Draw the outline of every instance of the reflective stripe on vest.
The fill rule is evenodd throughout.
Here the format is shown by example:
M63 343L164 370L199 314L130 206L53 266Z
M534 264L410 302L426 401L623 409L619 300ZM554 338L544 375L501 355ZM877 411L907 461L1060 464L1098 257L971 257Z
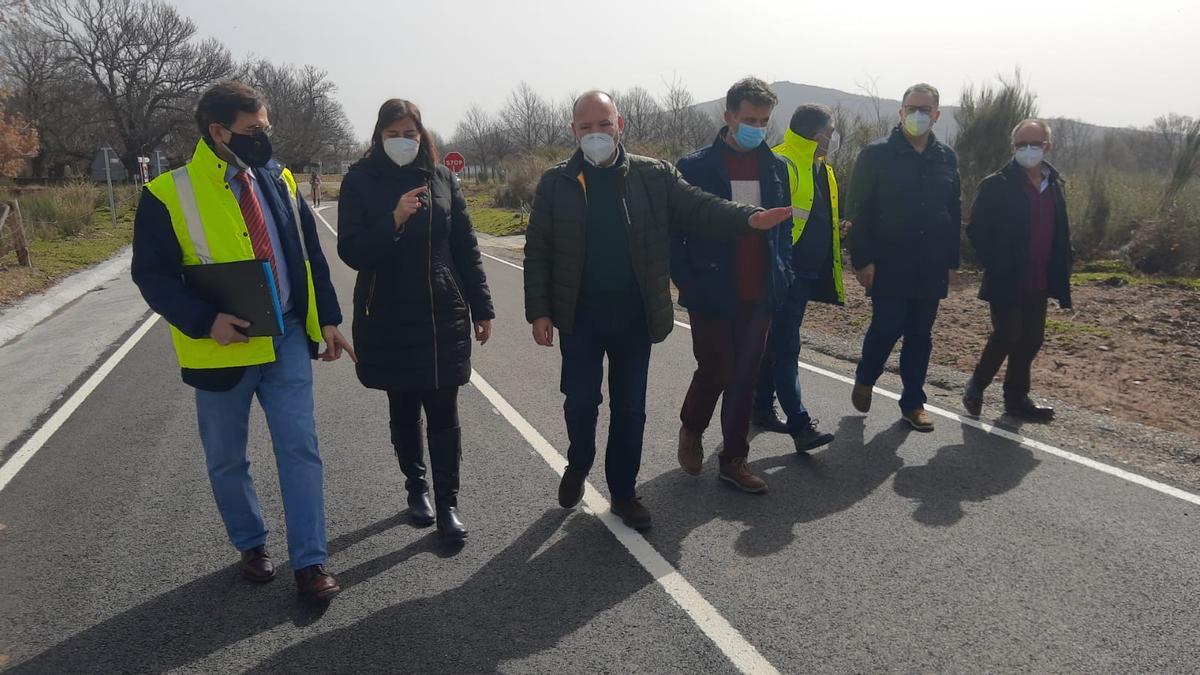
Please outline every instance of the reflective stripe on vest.
M171 173L193 249L201 264L208 264L213 262L206 234L203 227L195 194L186 165L171 171Z
M171 173L194 252L203 265L213 262L207 236L202 223L194 189L186 166L173 170ZM309 261L308 250L301 225L300 213L297 198L289 191L289 200L297 230L304 260Z

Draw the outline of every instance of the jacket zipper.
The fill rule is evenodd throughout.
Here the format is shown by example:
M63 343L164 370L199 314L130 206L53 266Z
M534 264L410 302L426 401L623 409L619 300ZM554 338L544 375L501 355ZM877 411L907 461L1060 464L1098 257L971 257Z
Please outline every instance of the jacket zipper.
M436 320L436 311L434 301L434 292L432 282L432 219L433 215L432 204L432 195L430 195L430 204L427 208L429 212L427 244L427 281L429 290L431 321L433 336L433 342L434 358L433 362L434 372L434 390L439 389L438 358L438 338Z
M372 272L371 280L367 297L365 311L365 316L370 316L374 296L377 273Z

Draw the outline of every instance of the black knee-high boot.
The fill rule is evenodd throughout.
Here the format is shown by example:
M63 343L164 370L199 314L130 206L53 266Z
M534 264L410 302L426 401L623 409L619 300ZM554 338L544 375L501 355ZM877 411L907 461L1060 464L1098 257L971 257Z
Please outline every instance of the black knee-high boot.
M405 485L410 518L415 526L426 527L435 523L434 511L429 498L429 486L426 480L426 467L424 463L424 437L422 423L418 420L414 425L401 425L391 424L392 443L402 472L406 478Z
M436 520L439 535L447 540L462 541L467 535L467 529L459 518L457 510L457 497L459 486L459 472L461 460L461 431L458 426L449 429L429 432L430 454L436 509Z

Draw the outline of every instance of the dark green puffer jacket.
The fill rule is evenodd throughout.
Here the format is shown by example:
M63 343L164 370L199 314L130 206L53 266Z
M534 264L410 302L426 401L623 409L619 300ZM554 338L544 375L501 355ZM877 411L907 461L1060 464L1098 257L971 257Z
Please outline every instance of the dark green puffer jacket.
M688 184L668 161L628 154L621 148L617 165L634 270L643 301L649 333L654 343L664 340L673 328L674 317L670 292L670 229L674 226L691 233L730 238L750 231L748 217L761 209L725 201ZM524 282L527 321L549 316L560 331L572 333L584 264L586 235L586 193L581 176L584 159L580 150L572 158L545 171L537 187L526 235Z

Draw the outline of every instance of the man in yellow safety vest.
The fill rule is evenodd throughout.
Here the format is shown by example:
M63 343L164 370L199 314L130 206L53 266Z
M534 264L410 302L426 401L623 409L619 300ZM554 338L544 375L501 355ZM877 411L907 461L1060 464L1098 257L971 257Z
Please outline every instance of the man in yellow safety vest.
M213 494L232 544L241 552L241 572L252 581L271 581L276 571L266 546L267 532L249 469L247 431L251 400L257 395L270 427L285 512L289 555L301 595L324 602L341 590L326 568L326 542L322 466L315 429L311 359L337 360L343 351L355 356L337 327L342 317L312 213L299 195L293 174L271 159L270 124L262 94L241 83L227 81L214 84L199 100L195 116L202 137L189 163L152 181L143 192L135 217L132 277L148 304L167 320L184 381L195 388L199 428ZM277 337L247 337L248 321L220 311L193 292L182 278L184 266L261 259L269 262L284 319L284 333Z
M834 127L830 108L806 103L794 111L782 143L772 150L787 161L793 213L791 264L795 277L787 298L775 312L772 331L759 375L752 422L764 430L791 435L797 452L806 452L830 443L834 436L820 430L803 403L797 362L801 346L800 330L808 303L814 301L843 305L845 297L843 284L837 184L833 168L827 164L827 157L838 149L839 135ZM780 419L773 405L776 395L786 419Z

